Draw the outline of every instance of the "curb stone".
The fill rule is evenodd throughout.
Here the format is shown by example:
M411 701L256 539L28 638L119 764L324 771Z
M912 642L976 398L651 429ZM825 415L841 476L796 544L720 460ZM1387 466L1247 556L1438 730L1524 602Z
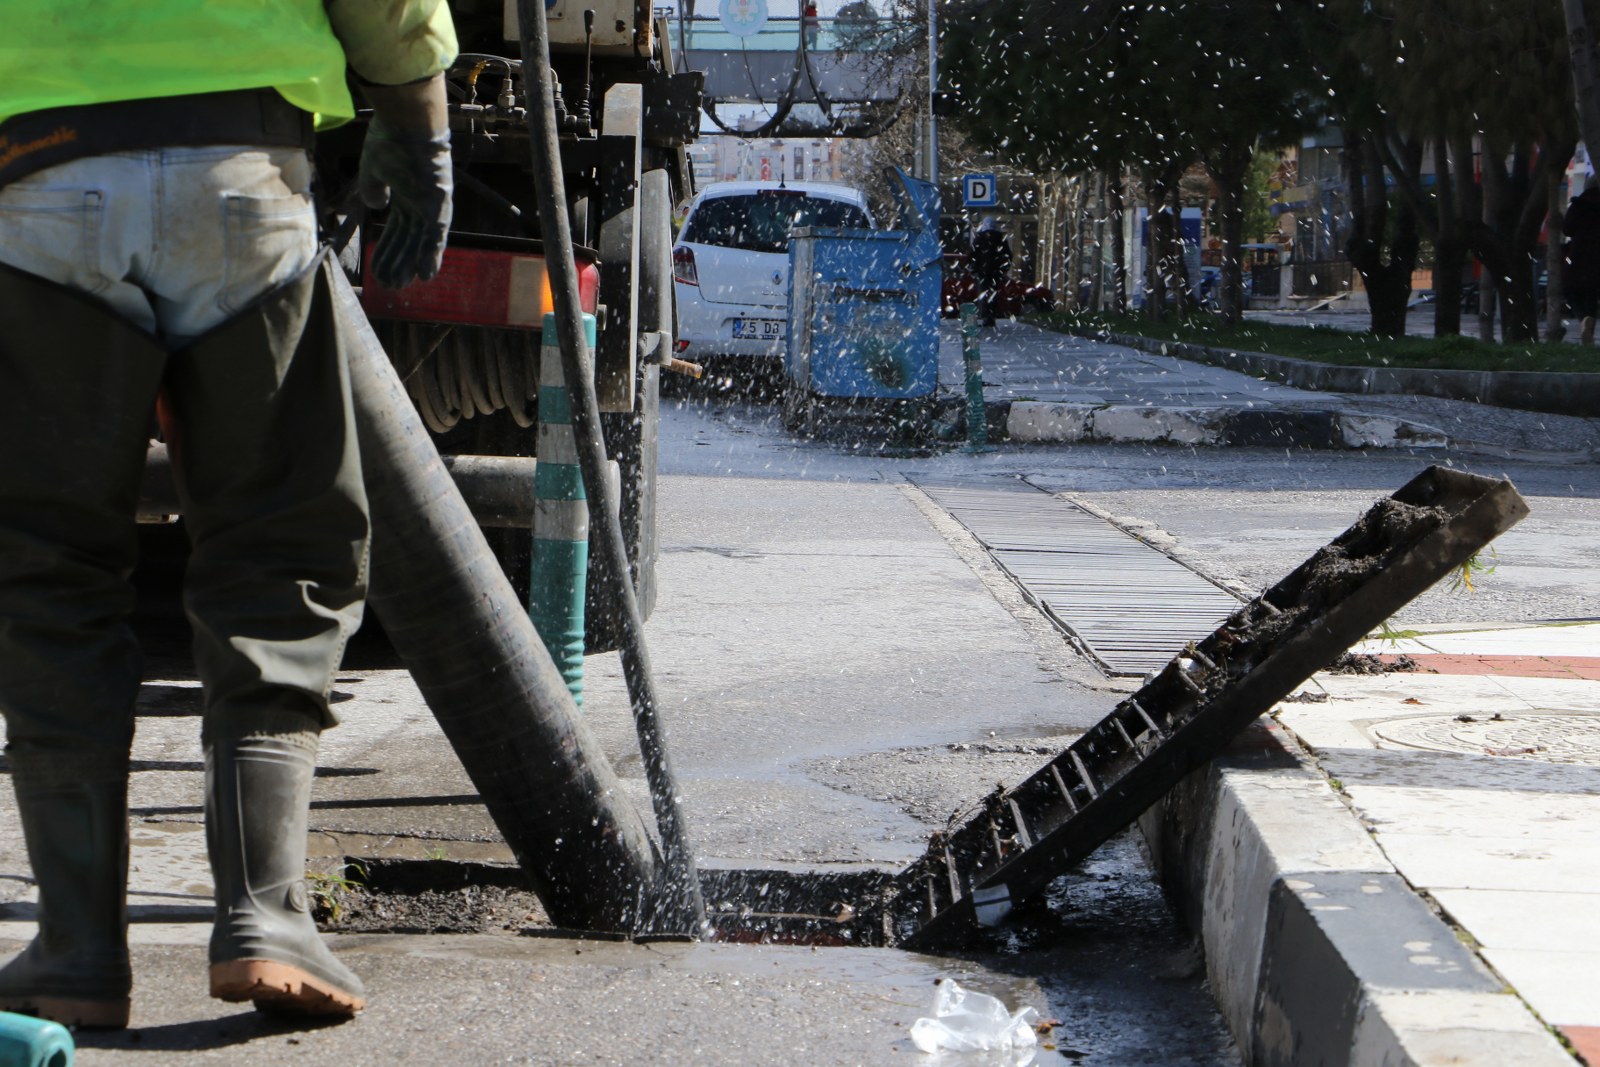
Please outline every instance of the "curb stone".
M1006 412L1004 424L1011 440L1033 443L1116 442L1155 442L1182 445L1296 446L1328 449L1399 448L1447 448L1448 436L1435 428L1393 417L1319 409L1206 408L1076 404L1039 401L1014 401Z
M1565 373L1524 371L1482 371L1348 366L1313 362L1270 354L1243 352L1186 342L1165 341L1142 336L1085 329L1069 329L1073 335L1217 366L1306 390L1343 393L1421 395L1515 409L1581 417L1600 417L1600 373Z
M1574 1062L1550 1033L1404 881L1363 828L1281 727L1258 722L1223 755L1190 775L1139 820L1159 875L1203 945L1209 982L1246 1063L1255 1067L1307 1064L1376 1065L1512 1064L1534 1067L1572 1067Z

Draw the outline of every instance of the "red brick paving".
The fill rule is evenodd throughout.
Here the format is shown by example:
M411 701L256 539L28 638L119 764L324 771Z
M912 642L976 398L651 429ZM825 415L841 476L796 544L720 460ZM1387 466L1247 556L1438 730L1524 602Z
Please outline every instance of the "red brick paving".
M1502 675L1514 677L1600 680L1600 657L1555 656L1413 653L1409 655L1425 672L1452 675ZM1398 657L1386 655L1382 659L1392 660ZM1600 1067L1600 1060L1596 1060L1596 1067Z
M1558 1028L1589 1067L1600 1067L1600 1027L1586 1026L1563 1026Z

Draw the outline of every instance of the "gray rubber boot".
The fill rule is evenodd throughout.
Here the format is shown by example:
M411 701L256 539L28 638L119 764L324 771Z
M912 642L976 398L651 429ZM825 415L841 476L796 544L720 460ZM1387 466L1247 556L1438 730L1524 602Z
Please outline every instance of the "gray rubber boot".
M253 1001L259 1010L294 1015L351 1015L365 1007L363 984L327 949L311 917L304 879L309 799L315 764L315 731L213 740L206 749L206 830L216 896L216 920L210 944L210 995L231 1002Z
M128 861L127 796L126 768L94 768L91 756L27 755L11 752L13 782L33 873L39 890L38 933L30 945L0 969L0 1010L30 1014L72 1026L115 1029L128 1026L131 980L127 943L126 881Z

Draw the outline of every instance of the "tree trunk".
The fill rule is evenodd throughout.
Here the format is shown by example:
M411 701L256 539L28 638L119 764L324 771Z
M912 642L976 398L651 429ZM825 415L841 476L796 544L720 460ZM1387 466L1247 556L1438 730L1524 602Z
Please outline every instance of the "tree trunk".
M1146 183L1146 276L1144 280L1145 294L1145 317L1152 321L1160 321L1165 315L1166 287L1162 269L1165 256L1165 232L1161 222L1165 213L1166 189L1164 182L1155 173L1149 173Z
M1118 315L1126 315L1128 304L1126 254L1124 238L1124 205L1122 172L1120 168L1108 184L1109 202L1109 221L1113 236L1113 311Z
M1509 265L1502 287L1504 299L1502 332L1505 342L1520 342L1537 340L1538 334L1538 318L1534 292L1534 258L1529 255L1516 256Z
M1087 173L1079 177L1079 207L1076 230L1079 253L1079 260L1074 282L1074 299L1082 310L1091 310L1093 302L1084 298L1092 280L1092 273L1095 268L1095 248L1092 240L1093 228L1093 210L1089 177Z
M1185 319L1197 308L1192 282L1189 275L1182 231L1182 198L1180 169L1174 177L1169 190L1169 241L1167 248L1169 259L1166 275L1173 304L1180 318Z
M1564 207L1561 201L1561 176L1553 171L1547 178L1549 188L1547 193L1549 205L1546 258L1547 279L1544 340L1552 343L1561 341L1566 333L1564 310L1565 298Z
M1351 128L1345 131L1345 169L1352 198L1352 228L1346 251L1348 258L1363 278L1369 298L1372 333L1395 338L1405 333L1412 274L1420 246L1416 213L1403 197L1393 204L1392 234L1390 230L1391 211L1382 155L1375 140L1376 132ZM1420 144L1407 144L1403 166L1420 168Z
M1496 340L1495 326L1496 310L1498 304L1499 288L1495 272L1486 265L1480 274L1478 311L1477 315L1479 340L1492 343Z
M1547 214L1549 179L1554 169L1549 164L1551 153L1531 144L1517 148L1513 155L1510 177L1511 199L1506 203L1503 225L1508 247L1508 261L1502 288L1505 298L1503 334L1505 340L1518 342L1535 341L1539 335L1539 311L1535 286L1535 270L1538 235Z
M1434 290L1435 297L1434 318L1434 337L1442 337L1461 334L1463 284L1462 277L1468 259L1466 242L1458 239L1448 240L1441 239L1435 245Z
M1492 276L1494 288L1502 299L1502 338L1507 341L1528 341L1538 336L1538 319L1533 280L1533 254L1546 205L1547 178L1551 173L1548 151L1538 153L1532 145L1517 146L1510 160L1487 144L1481 153L1482 197L1481 220L1474 229L1472 243L1484 265L1484 278ZM1489 308L1491 333L1494 307Z
M1583 0L1564 0L1563 4L1568 33L1568 48L1575 89L1576 107L1581 135L1586 145L1600 146L1600 62L1586 18ZM1600 151L1600 147L1594 147L1590 151Z
M1462 276L1467 262L1468 246L1459 214L1462 202L1458 186L1463 180L1471 182L1471 157L1456 154L1453 146L1442 140L1435 146L1437 205L1437 229L1433 286L1435 296L1434 317L1434 337L1460 334L1461 327Z
M1082 310L1078 299L1079 281L1087 268L1088 250L1082 239L1084 202L1083 181L1081 177L1066 178L1062 195L1062 212L1058 239L1066 257L1066 267L1056 289L1062 306Z
M1213 155L1209 168L1219 188L1217 207L1222 248L1219 305L1221 321L1226 326L1236 326L1243 318L1244 296L1242 253L1244 218L1244 186L1250 169L1251 151L1248 145L1231 145Z
M1106 234L1106 194L1107 178L1103 171L1097 173L1095 182L1094 219L1092 231L1092 267L1090 295L1090 311L1099 311L1103 305L1104 253Z

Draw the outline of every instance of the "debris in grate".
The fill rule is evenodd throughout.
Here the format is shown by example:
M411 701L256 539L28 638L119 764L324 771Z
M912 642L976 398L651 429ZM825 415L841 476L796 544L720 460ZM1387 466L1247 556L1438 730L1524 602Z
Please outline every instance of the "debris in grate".
M837 871L730 870L702 869L701 875L713 940L743 943L792 944L877 947L890 944L887 904L894 889L894 873L880 870Z
M1345 652L1325 669L1331 674L1368 675L1392 673L1410 673L1422 671L1421 665L1409 655L1367 654Z
M323 931L346 933L413 933L436 934L516 931L530 925L549 925L548 916L517 866L441 859L417 860L348 857L338 870L308 876L314 918Z

